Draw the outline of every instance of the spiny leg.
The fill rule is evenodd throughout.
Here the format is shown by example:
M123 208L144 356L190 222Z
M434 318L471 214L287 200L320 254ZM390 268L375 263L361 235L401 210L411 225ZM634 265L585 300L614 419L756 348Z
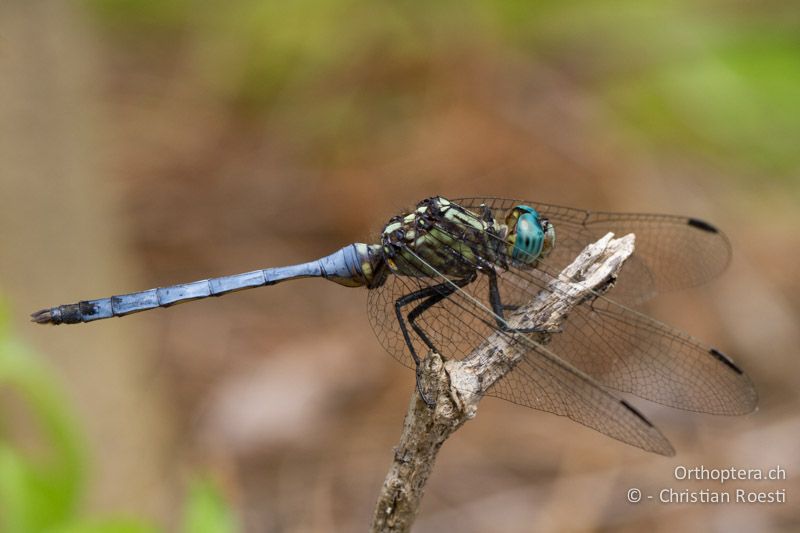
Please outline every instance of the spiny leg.
M489 277L489 298L498 328L503 331L511 333L552 333L553 331L543 328L511 328L505 319L504 314L504 310L515 310L520 306L508 305L503 305L500 294L497 279L497 274L492 266L490 265L482 271Z
M396 300L395 305L396 316L404 338L415 364L416 374L416 386L423 401L430 407L434 406L435 402L429 399L424 391L420 380L421 376L420 359L414 347L402 312L402 308L417 300L425 299L408 314L408 320L415 332L431 351L437 351L436 347L425 333L415 322L420 315L434 305L453 294L457 289L462 288L473 281L477 275L473 274L470 278L445 282L410 293Z
M498 289L496 272L492 263L480 259L477 263L482 264L482 271L487 274L490 280L490 300L494 313L502 320L497 320L498 326L505 331L509 330L504 319L504 311L514 311L519 309L520 305L502 303ZM493 229L494 227L493 223L495 219L492 210L485 204L481 206L482 218L487 224L487 232L496 238L500 238ZM483 243L488 246L488 239ZM522 332L524 330L516 330Z
M433 306L452 295L457 290L464 287L476 279L476 275L459 280L454 280L450 283L444 283L431 288L438 288L437 293L429 296L427 300L423 301L408 314L408 320L415 332L426 345L433 351L438 351L433 343L421 327L416 323L416 319Z

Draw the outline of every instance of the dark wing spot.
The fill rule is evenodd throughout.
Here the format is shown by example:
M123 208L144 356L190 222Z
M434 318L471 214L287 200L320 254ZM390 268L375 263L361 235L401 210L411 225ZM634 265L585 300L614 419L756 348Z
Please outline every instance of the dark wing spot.
M710 354L720 361L726 365L738 374L742 375L743 372L728 356L714 348L709 349Z
M709 223L702 220L693 218L689 218L687 222L690 226L712 233L719 233L718 229Z
M640 412L631 405L625 400L620 400L620 403L629 410L648 426L650 427L654 427L652 423Z

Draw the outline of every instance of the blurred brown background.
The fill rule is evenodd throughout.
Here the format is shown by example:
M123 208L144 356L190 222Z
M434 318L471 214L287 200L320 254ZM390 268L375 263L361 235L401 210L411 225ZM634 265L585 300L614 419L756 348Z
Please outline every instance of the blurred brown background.
M247 531L365 530L413 389L413 375L385 354L367 325L366 294L313 279L84 326L41 328L27 323L27 313L44 306L308 260L375 235L389 216L429 195L498 195L597 209L685 214L709 220L728 232L736 251L730 271L707 287L658 299L651 312L734 355L754 380L760 393L760 410L747 417L723 418L681 412L636 400L679 450L675 458L651 456L560 418L492 400L443 448L417 522L416 531L795 531L800 529L800 427L798 377L800 130L800 11L796 2L538 2L401 2L121 0L51 1L4 0L0 9L0 289L11 302L14 326L55 368L87 436L91 465L86 509L146 516L168 530L175 529L189 473L210 471ZM715 482L676 482L674 466L785 467L788 481L735 484L767 490L787 488L788 504L669 505L625 502L627 488L726 489Z

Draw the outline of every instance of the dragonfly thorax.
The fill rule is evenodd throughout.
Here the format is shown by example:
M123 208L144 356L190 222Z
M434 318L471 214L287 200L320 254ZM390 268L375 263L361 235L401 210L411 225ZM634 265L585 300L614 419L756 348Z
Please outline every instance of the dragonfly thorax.
M466 209L442 197L432 197L420 202L414 211L393 217L385 227L381 236L381 244L385 261L390 270L397 275L416 277L445 277L460 279L470 277L475 271L493 264L506 264L508 227L499 223L490 215L484 216Z

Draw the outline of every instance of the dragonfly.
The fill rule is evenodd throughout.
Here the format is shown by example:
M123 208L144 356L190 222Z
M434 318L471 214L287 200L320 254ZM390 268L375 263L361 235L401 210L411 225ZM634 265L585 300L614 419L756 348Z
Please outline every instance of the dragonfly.
M427 404L434 405L420 382L422 361L432 351L446 358L463 359L496 334L523 341L524 353L511 372L493 385L488 394L528 407L564 416L618 440L661 455L674 455L674 449L664 435L620 393L626 393L674 408L719 415L742 415L756 409L757 392L745 372L726 354L637 310L639 306L659 293L699 285L719 275L731 261L731 245L724 233L703 220L675 215L598 212L523 200L496 198L463 198L450 200L437 196L420 201L414 208L390 218L375 244L353 243L323 258L296 265L265 269L47 308L31 314L32 321L42 324L75 324L115 317L300 278L321 277L346 287L367 287L369 321L382 346L402 364L416 370L418 394ZM530 302L543 291L556 290L551 282L588 245L609 232L619 235L635 233L636 245L611 289L574 308L559 331L549 332L510 326L505 314Z

